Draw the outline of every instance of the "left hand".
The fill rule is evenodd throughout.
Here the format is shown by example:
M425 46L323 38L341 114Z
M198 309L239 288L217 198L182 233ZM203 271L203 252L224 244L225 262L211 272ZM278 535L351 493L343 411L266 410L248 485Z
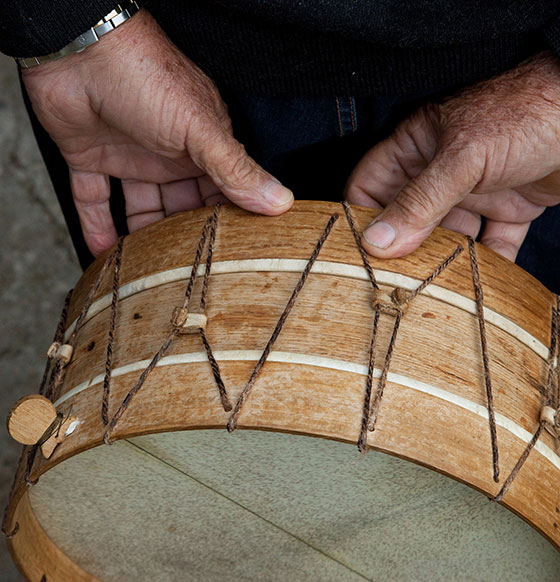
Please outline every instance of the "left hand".
M72 192L86 244L94 255L99 255L118 241L109 202L110 192L109 175L121 179L126 206L127 221L130 232L176 212L214 204L225 198L247 210L268 215L276 215L287 211L293 203L293 195L253 160L234 137L226 106L213 82L191 61L175 47L158 24L144 8L129 20L85 50L23 71L22 77L37 117L58 147L68 165Z
M368 253L382 258L399 257L412 252L424 241L438 224L476 238L480 229L482 215L487 219L480 241L509 259L514 260L532 221L547 208L560 203L560 59L544 52L502 75L469 88L440 104L427 105L401 124L389 138L372 148L360 161L350 177L346 189L346 198L351 203L385 209L364 232L362 241Z

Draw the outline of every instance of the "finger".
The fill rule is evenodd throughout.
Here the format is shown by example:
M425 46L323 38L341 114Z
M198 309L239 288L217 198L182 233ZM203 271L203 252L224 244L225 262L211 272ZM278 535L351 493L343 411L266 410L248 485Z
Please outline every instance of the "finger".
M74 201L79 217L82 230L86 244L93 255L97 256L112 246L117 242L118 238L109 206L110 190L109 179L107 175L79 171L70 169L70 182Z
M544 206L540 206L530 201L523 195L515 189L505 189L485 194L468 194L460 205L464 208L493 220L514 223L530 222L539 216L544 210Z
M262 214L275 215L285 212L292 206L294 198L292 193L258 165L246 152L244 147L216 120L203 120L197 119L191 124L187 141L187 149L194 160L210 177L219 190L232 202L245 209Z
M205 175L198 179L199 188L202 200L205 206L212 206L219 203L230 202L221 192L212 181L209 176Z
M160 188L158 184L128 180L123 180L122 185L125 201L128 229L131 232L164 218L165 214L161 198Z
M356 205L371 208L382 209L386 204L386 202L380 203L386 197L378 196L371 196L363 190L356 188L349 189L346 187L344 195L344 199L350 203Z
M367 252L373 255L384 258L403 256L415 250L429 235L451 209L465 198L468 193L475 187L481 176L484 166L484 160L478 160L470 151L464 150L457 151L450 149L437 154L428 167L402 189L395 198L364 232L362 241Z
M480 230L481 224L481 216L475 212L459 207L453 207L441 221L440 226L459 233L470 236L474 239L476 239Z
M200 195L197 179L188 179L160 185L161 199L166 217L178 212L195 209L203 206Z
M223 194L219 193L212 196L209 196L204 202L205 206L214 206L218 204L219 203L231 203L229 199L226 198Z
M517 223L510 223L491 220L487 220L480 242L511 261L515 261L518 252L525 238L530 226L531 222Z
M190 157L182 152L181 155L173 158L151 152L138 145L128 142L122 143L103 144L103 170L109 175L118 177L124 180L133 180L152 183L164 183L198 177L204 173L193 161Z
M419 113L399 126L391 136L375 146L365 154L352 173L345 188L345 199L352 203L370 207L383 207L389 204L403 187L412 179L419 175L426 167L434 155L436 139L433 130L429 125L426 117Z
M536 204L543 206L551 206L557 204L558 198L558 194L560 191L560 171L555 171L539 180L517 188L515 189Z

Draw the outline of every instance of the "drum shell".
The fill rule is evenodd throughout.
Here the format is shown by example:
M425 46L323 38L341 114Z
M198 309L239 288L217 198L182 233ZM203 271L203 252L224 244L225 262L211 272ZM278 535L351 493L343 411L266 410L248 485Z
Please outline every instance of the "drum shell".
M367 363L372 314L372 289L342 207L333 204L299 202L294 211L275 219L250 215L236 208L221 209L208 302L208 337L217 355L240 349L253 355L219 359L226 385L234 403L285 304L329 217L335 212L340 215L268 361L240 417L238 427L291 432L351 442L358 441L365 377L355 369ZM457 403L463 399L485 409L484 377L468 252L464 252L433 282L450 301L435 297L429 288L414 300L403 320L376 431L368 434L368 446L427 466L493 496L502 485L493 482L488 420ZM500 316L487 326L496 412L530 435L536 429L543 400L554 295L523 271L485 248L478 246L478 260L486 309ZM173 217L133 234L124 241L120 287L152 277L153 287L141 287L119 302L114 369L137 368L112 378L111 411L123 400L142 368L164 341L173 309L181 302L187 272L173 272L189 266L210 208ZM228 419L196 336L185 336L175 343L168 355L202 354L193 361L156 368L115 429L114 438L194 428L224 428ZM30 475L34 480L63 460L102 443L105 428L101 420L102 381L79 392L75 388L104 373L111 276L103 278L89 317L80 334L57 401L59 410L69 410L81 420L80 428L60 445L48 461L38 454ZM529 458L502 502L558 545L558 469L537 450ZM460 245L466 249L466 237L440 229L416 253L402 259L379 262L372 259L380 283L386 291L403 282L413 288ZM7 523L38 532L26 495L22 463ZM503 480L527 444L507 428L498 425ZM69 306L68 321L74 322L105 259L101 256L79 281ZM29 543L18 533L9 540L17 560L28 571ZM382 363L389 340L392 318L384 314L380 320L378 360ZM376 211L354 208L358 228L366 227ZM51 569L65 561L50 548L40 560L47 560ZM67 560L73 579L91 579ZM543 433L542 445L554 452L553 438ZM396 378L415 378L417 385L396 382ZM451 299L463 296L470 311ZM32 544L49 545L38 533ZM440 392L419 389L418 385L436 387ZM193 298L200 296L198 283ZM517 329L526 333L520 340Z

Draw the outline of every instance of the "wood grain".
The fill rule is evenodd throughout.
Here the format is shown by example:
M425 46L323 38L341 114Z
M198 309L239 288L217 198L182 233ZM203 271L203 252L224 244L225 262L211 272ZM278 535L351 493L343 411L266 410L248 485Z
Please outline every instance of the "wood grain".
M22 397L14 404L7 418L7 425L8 431L11 437L18 442L25 445L31 445L37 443L46 430L56 418L57 414L53 403L43 396L37 394L33 394Z

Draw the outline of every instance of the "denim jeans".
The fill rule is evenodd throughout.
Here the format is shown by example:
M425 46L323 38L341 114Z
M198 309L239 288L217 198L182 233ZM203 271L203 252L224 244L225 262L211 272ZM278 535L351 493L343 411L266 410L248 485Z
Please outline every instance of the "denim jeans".
M234 93L222 89L222 94L228 105L236 136L256 160L294 192L296 198L340 201L347 178L364 153L377 142L390 134L398 122L405 118L427 99L437 99L443 94L453 92L449 87L441 91L409 96L360 98L348 97L307 97L277 98ZM560 293L560 205L549 209L533 223L517 258L517 263L556 293ZM71 195L67 167L59 151L35 118L24 93L34 130L63 211L81 265L85 268L93 259L85 245ZM111 207L119 234L126 234L126 220L120 181L112 179Z

